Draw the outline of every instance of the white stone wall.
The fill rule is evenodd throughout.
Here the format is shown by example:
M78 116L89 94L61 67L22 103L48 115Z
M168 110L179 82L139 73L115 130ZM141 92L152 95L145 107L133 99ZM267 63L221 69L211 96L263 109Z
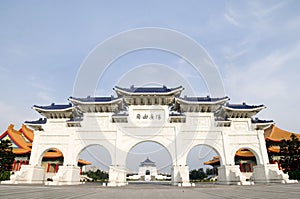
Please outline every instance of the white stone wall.
M173 168L172 179L174 185L180 183L184 186L189 184L189 170L186 162L189 151L194 147L198 145L206 145L211 147L220 155L221 167L218 180L221 182L236 182L245 180L234 164L234 158L236 151L242 148L246 148L252 151L255 155L258 165L268 165L268 158L263 136L263 130L253 130L250 118L238 119L231 119L231 125L228 127L215 127L214 113L200 113L196 112L190 113L185 113L186 117L186 123L169 123L169 113L168 106L130 106L129 109L128 123L112 123L112 113L85 113L80 127L68 127L64 119L48 119L47 123L43 126L44 131L36 131L30 161L30 165L40 167L44 152L52 148L60 149L64 156L64 163L54 178L57 184L74 184L79 179L77 163L80 153L89 146L94 145L101 145L106 148L111 156L112 162L109 173L110 177L110 186L120 186L126 184L126 160L128 152L139 143L147 141L152 141L160 144L165 147L171 156ZM30 178L26 181L30 182Z

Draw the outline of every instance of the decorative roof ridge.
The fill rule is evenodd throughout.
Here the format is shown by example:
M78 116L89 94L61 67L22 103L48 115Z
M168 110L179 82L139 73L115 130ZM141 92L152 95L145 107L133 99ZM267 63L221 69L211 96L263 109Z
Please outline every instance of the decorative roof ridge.
M25 124L22 124L22 126L20 130L18 131L21 131L26 138L31 142L33 142L34 138L34 134L33 130L29 129Z
M113 88L116 92L117 90L129 93L157 93L155 94L162 93L170 93L177 90L181 91L185 89L181 86L176 87L172 88L169 88L164 85L160 86L156 86L142 87L135 87L133 84L130 88L126 88L118 86L116 86Z
M260 105L249 105L244 102L241 104L234 104L226 103L226 105L224 107L225 109L240 110L258 109L260 110L266 108L266 106L262 104Z
M118 100L122 100L122 98L115 97L112 95L110 96L88 96L83 98L81 97L75 97L71 96L67 99L70 101L74 103L74 102L81 103L103 103L112 102Z
M47 118L39 118L38 120L32 121L26 121L23 123L28 124L45 124L47 122Z
M7 130L0 135L0 140L3 139L7 134L8 136L8 131Z
M35 105L34 104L33 109L48 110L66 110L74 108L72 107L74 106L70 103L66 104L59 104L51 103L50 105L46 106L41 106Z
M260 119L257 117L253 118L251 118L251 122L254 123L274 123L274 121L272 120L264 120Z
M8 127L7 132L8 135L12 141L13 142L20 148L27 149L31 149L28 147L28 143L27 143L22 135L22 133L14 129L14 125L12 124L11 123Z
M195 102L193 103L201 102L205 102L209 103L221 101L227 101L231 99L227 96L223 97L210 97L209 95L205 96L196 96L192 97L184 95L186 96L183 97L179 97L175 99L188 102Z

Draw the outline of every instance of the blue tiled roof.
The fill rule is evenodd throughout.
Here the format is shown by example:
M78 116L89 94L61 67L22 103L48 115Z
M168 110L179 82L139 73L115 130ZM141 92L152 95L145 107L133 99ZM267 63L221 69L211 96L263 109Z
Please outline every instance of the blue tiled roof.
M166 86L158 87L136 87L132 86L129 88L123 88L116 86L115 88L128 92L135 93L166 93L179 89L183 88L181 86L174 88L167 88Z
M40 118L39 120L33 121L26 121L23 123L28 124L45 124L47 122L47 118Z
M79 98L71 97L68 99L72 99L83 102L109 102L113 100L118 99L113 97L114 96L106 97L91 97L89 96L85 98Z
M238 104L230 104L228 103L227 102L226 107L234 109L252 109L264 107L264 105L247 105L246 103Z
M258 118L256 118L252 119L254 118L251 119L252 123L272 123L275 121L271 120L262 120Z
M140 166L155 166L155 162L151 161L148 157L146 160L140 163Z
M202 97L189 97L185 96L184 98L179 98L182 99L186 101L195 102L214 102L226 99L230 99L228 97L216 98L211 98L210 96Z
M38 108L46 110L55 110L66 109L72 107L72 104L71 103L67 104L58 104L52 103L51 105L47 106L40 106L34 105L33 108Z

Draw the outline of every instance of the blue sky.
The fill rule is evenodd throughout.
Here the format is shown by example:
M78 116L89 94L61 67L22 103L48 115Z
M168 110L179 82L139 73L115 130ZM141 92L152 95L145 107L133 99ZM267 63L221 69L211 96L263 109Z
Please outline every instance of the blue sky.
M159 27L173 29L189 36L199 43L208 53L217 66L223 81L226 95L230 97L232 103L265 104L268 108L262 111L258 116L263 119L273 119L279 127L293 132L300 133L299 121L298 117L300 94L298 84L300 77L299 71L300 55L300 2L296 0L276 1L224 1L220 0L210 1L60 1L28 1L0 0L0 70L1 88L0 109L1 113L0 128L4 132L9 124L14 123L18 129L23 121L37 119L41 117L30 108L35 104L40 105L47 105L53 102L60 103L67 103L67 98L72 94L74 82L80 66L89 53L100 43L111 36L130 29L148 27ZM124 56L111 65L110 74L105 74L95 93L99 95L110 95L115 84L122 80L122 75L137 66L149 63L161 63L169 66L179 73L184 75L194 89L197 95L209 95L201 78L193 76L193 69L180 58L167 53L145 50ZM162 82L166 74L161 74Z

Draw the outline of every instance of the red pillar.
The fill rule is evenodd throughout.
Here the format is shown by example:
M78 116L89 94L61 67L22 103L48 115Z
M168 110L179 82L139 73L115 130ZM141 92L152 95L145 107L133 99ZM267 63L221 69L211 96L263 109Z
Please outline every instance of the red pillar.
M57 164L56 162L55 169L55 173L57 173L59 168L58 162Z
M240 164L240 171L243 172L243 167L241 161Z
M20 170L23 162L22 161L21 159L19 165L19 170Z
M47 164L47 168L46 172L48 173L50 169L50 163Z
M12 168L12 171L15 171L16 169L16 160L14 160Z

